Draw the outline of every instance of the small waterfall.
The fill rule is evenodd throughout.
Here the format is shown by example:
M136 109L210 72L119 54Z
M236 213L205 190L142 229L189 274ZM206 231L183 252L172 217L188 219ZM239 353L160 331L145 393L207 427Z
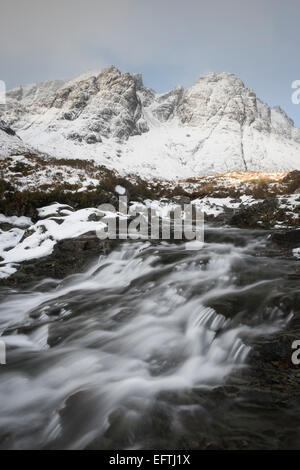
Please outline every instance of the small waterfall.
M261 309L267 312L264 303L267 293L271 293L274 286L263 272L254 279L244 274L258 263L249 238L249 244L242 247L227 243L208 243L199 252L185 250L184 246L163 242L159 244L128 242L122 244L107 256L102 256L86 271L61 281L45 280L31 291L11 289L2 297L0 321L1 335L7 346L7 365L1 369L0 396L0 434L9 436L4 439L6 447L17 448L40 447L84 448L99 438L104 447L108 435L112 446L120 437L113 424L124 418L126 423L126 434L133 447L139 445L139 429L165 394L188 393L196 389L208 390L223 384L234 371L246 366L250 349L246 338L269 332L270 324L274 330L290 319L274 311L266 316L258 315L251 305L254 289L261 300ZM232 296L241 302L236 315L224 313ZM178 424L179 410L170 398L168 405L170 415ZM248 318L257 319L253 325ZM265 291L260 294L261 285Z

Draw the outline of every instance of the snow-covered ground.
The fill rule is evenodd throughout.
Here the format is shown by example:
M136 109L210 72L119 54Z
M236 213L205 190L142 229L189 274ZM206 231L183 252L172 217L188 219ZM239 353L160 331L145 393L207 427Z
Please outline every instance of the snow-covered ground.
M11 182L16 190L21 191L26 189L33 190L45 189L46 186L51 187L51 185L62 184L66 183L71 186L78 187L77 191L82 191L93 188L99 184L99 181L96 177L96 169L93 176L87 169L75 168L71 165L66 165L60 164L59 160L44 162L42 159L29 156L20 155L16 156L12 156L0 161L0 171L1 177L7 181Z
M92 159L98 164L102 164L123 174L133 173L149 179L153 177L176 179L234 170L249 169L255 171L266 171L271 169L282 172L294 169L300 169L300 146L292 143L286 139L261 134L254 130L249 130L249 140L245 139L244 147L246 167L239 153L240 143L240 138L227 132L223 135L216 133L213 140L204 144L200 150L194 151L206 139L207 129L186 126L182 127L175 120L170 123L150 128L149 132L137 136L133 136L125 143L119 143L110 139L102 138L102 142L91 145L66 140L63 134L63 124L59 131L49 133L41 132L36 128L18 132L24 141L29 143L41 151L46 152L55 157L64 158Z

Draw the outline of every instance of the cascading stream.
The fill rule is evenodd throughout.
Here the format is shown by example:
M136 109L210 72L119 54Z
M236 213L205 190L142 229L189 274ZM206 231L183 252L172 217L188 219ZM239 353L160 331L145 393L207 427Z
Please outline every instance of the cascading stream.
M245 367L251 348L248 344L249 338L268 334L285 327L293 313L284 314L280 309L269 308L280 283L283 266L275 259L266 260L262 252L267 236L240 231L212 229L207 242L200 251L188 250L188 244L137 242L124 242L107 256L103 256L85 272L59 281L47 279L30 290L10 289L1 294L0 333L7 346L7 365L1 368L0 395L0 446L12 448L85 448L91 446L99 448L136 448L154 446L163 413L172 428L173 436L169 446L185 432L187 425L180 413L206 413L202 405L189 396L197 390L209 391L225 383L227 378ZM233 240L222 241L225 235Z

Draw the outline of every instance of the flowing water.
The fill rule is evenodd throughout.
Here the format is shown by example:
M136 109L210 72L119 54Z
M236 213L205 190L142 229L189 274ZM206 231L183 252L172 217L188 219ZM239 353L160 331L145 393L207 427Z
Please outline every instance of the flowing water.
M2 288L0 302L0 332L7 348L7 364L0 367L0 448L77 448L122 449L197 447L218 435L217 443L223 442L232 426L238 427L230 416L231 407L225 399L223 409L216 393L233 377L243 377L243 372L249 368L253 339L268 336L285 329L293 317L293 311L280 308L279 298L297 287L285 277L294 267L293 261L266 255L267 232L212 228L206 231L206 244L198 252L189 248L189 243L148 242L134 241L121 243L109 254L98 259L83 273L70 276L62 281L47 279L28 288ZM238 395L230 397L230 404L241 400Z

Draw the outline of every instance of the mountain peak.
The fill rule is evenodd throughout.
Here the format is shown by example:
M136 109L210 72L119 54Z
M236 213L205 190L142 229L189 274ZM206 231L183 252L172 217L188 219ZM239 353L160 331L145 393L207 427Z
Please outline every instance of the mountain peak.
M226 81L230 83L238 83L242 86L244 87L244 83L242 81L236 74L229 72L207 72L199 77L196 81L203 80L210 82Z
M67 81L50 81L18 88L7 92L7 107L2 117L23 139L26 143L57 157L92 158L105 165L123 172L133 172L148 176L180 177L234 170L270 170L283 171L300 168L300 130L293 127L293 122L280 107L271 108L257 98L253 90L246 88L243 82L235 74L226 72L210 72L199 77L191 87L184 90L180 85L166 93L157 93L143 84L142 75L122 72L113 65L99 70L87 72Z

